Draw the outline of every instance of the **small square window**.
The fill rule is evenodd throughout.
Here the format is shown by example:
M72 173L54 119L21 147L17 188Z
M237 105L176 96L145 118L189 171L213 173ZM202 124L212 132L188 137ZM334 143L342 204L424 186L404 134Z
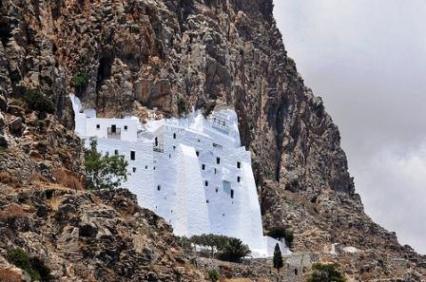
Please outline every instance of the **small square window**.
M218 188L217 189L216 187L215 192L218 193Z
M157 190L160 191L161 190L161 186L159 185L157 185Z
M237 182L239 183L241 179L241 177L239 175L237 178Z
M133 167L132 170L134 174L136 171L136 167Z
M241 163L239 162L237 162L237 168L241 168Z
M124 127L125 132L126 131L128 130L128 126L126 124Z
M220 164L220 157L217 157L216 159L216 163L219 164Z
M200 153L198 152L200 151L196 151L196 153L197 157L198 157Z
M96 127L98 129L100 129L100 124L97 124Z
M153 170L156 170L156 167L154 165Z
M173 150L177 149L176 148L175 144L173 147Z
M205 164L202 164L202 170L205 170L205 166L206 168Z
M148 167L149 166L145 165L145 169L148 169Z
M135 156L136 152L135 151L131 151L130 154L130 158L131 160L135 160Z
M116 149L114 152L115 155L118 155L119 153L118 149L117 151Z
M204 181L206 182L204 183L207 188L208 185L208 181Z
M206 200L206 203L209 203L209 200Z

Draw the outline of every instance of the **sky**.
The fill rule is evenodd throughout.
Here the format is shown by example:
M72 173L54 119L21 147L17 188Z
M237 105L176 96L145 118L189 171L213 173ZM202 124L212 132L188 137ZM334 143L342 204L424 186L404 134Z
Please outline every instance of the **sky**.
M295 59L298 70L315 95L323 97L326 109L340 129L343 148L347 154L350 172L355 180L356 191L361 195L367 214L388 230L396 232L400 243L410 245L419 253L426 254L426 0L274 0L274 14L289 56Z

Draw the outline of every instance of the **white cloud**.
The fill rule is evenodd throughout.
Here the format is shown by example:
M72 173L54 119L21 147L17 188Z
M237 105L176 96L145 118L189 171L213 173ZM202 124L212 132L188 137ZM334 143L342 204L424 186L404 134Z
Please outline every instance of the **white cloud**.
M423 77L426 72L426 38L423 33L426 22L426 1L420 0L401 1L397 0L362 0L352 1L330 0L276 0L275 5L275 16L289 54L294 58L307 86L312 88L316 94L324 97L326 107L341 130L343 147L347 153L351 173L355 176L356 188L362 197L369 215L389 229L396 231L402 243L408 243L421 252L426 253L426 219L426 164L425 146L426 142L426 81Z

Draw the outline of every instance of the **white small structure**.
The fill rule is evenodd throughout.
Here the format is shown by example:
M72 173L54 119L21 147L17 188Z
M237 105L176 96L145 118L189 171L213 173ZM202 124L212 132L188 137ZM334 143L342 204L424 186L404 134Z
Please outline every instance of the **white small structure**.
M108 118L97 118L94 110L82 111L80 102L77 97L71 96L75 117L75 131L83 139L97 137L98 150L104 153L124 155L129 164L128 169L129 174L127 182L122 185L136 194L140 205L153 211L164 218L173 226L175 234L188 236L212 233L236 237L248 244L255 257L272 255L275 243L280 243L284 255L288 250L282 243L263 235L260 207L252 169L250 152L241 147L238 126L238 120L235 111L228 109L213 112L207 119L200 113L194 113L185 118L156 120L143 124L135 117L126 117L122 119Z

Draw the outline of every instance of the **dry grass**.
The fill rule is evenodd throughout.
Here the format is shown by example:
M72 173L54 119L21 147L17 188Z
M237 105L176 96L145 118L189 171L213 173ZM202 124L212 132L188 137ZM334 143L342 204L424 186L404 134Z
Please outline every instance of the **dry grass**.
M53 170L53 175L56 179L57 183L62 185L71 189L80 191L85 189L84 188L81 179L78 177L72 172L68 170L64 169L58 169L54 171Z
M21 275L17 272L9 268L0 268L0 281L3 282L18 282L22 281L21 279Z
M2 210L0 210L0 221L4 221L12 219L24 217L28 215L28 212L22 207L21 206L14 203L13 203L9 205Z
M56 192L53 192L53 195L47 202L50 207L53 211L58 211L59 206L61 205L62 201L58 195L56 195Z

